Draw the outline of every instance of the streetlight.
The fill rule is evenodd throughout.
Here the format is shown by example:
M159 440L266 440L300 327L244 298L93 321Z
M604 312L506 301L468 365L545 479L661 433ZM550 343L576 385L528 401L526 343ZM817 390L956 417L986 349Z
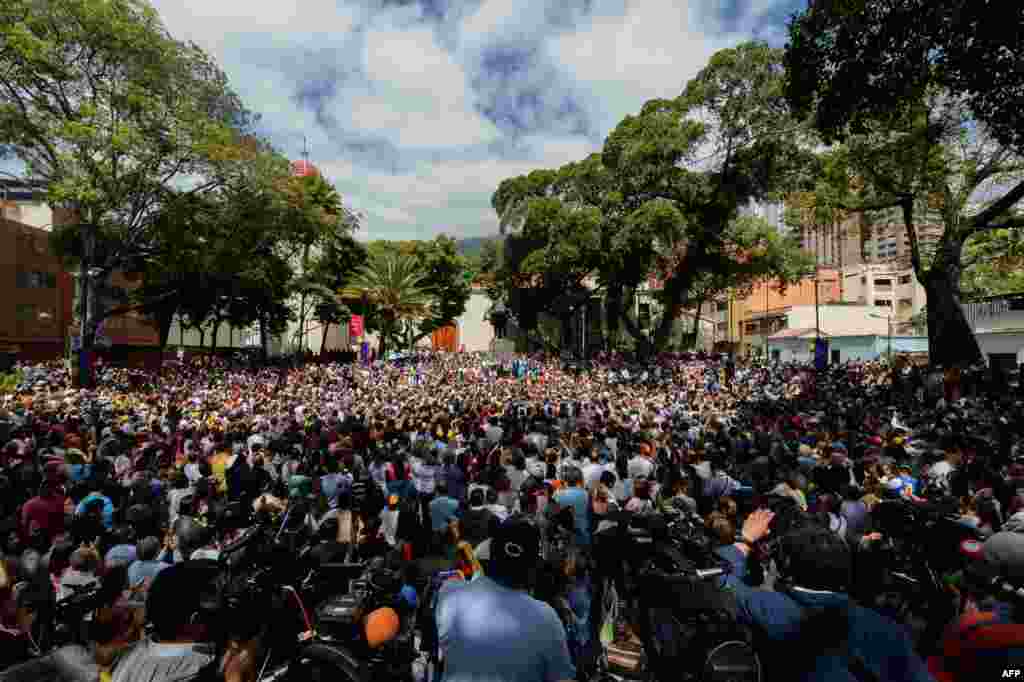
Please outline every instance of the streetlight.
M887 361L890 366L892 365L892 347L893 325L893 319L892 314L886 315L882 315L873 313L869 313L869 317L880 319L884 319L887 321L888 337Z

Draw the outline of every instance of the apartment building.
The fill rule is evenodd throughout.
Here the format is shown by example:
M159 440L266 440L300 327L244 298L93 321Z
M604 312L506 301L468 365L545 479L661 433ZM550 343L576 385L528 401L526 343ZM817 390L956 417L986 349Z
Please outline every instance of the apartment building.
M828 296L836 296L835 301L877 307L879 314L893 318L898 333L910 333L910 320L922 310L926 302L925 290L917 280L911 265L909 236L898 216L888 216L881 220L868 221L858 213L835 225L816 228L797 228L804 250L813 256L821 272L838 273L838 291L830 290ZM756 318L748 301L739 302L725 300L718 302L720 330L728 330L731 339L740 339L750 326L743 324ZM943 227L932 224L923 224L916 227L919 244L923 251L933 248L940 238ZM781 205L749 208L746 213L760 216L784 230L778 217L785 213ZM800 292L793 304L805 303L806 293Z
M75 218L71 211L49 207L45 200L45 189L41 182L0 180L0 285L8 294L0 304L0 347L17 354L18 359L36 361L57 359L64 353L69 336L78 336L75 312L78 293L75 274L65 269L49 249L49 233L55 225L66 224ZM109 318L102 326L101 335L113 346L155 346L158 340L156 330L136 313ZM126 273L113 273L112 285L129 288L138 284L138 279Z

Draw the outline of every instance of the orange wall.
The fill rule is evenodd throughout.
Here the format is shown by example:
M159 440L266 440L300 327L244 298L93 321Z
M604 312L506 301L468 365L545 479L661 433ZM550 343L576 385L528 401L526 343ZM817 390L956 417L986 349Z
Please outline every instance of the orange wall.
M433 350L438 350L451 352L455 352L458 347L458 330L456 326L450 325L433 332L432 337L432 342Z
M799 305L811 305L815 303L814 278L810 277L800 282L789 285L784 292L780 292L777 281L759 282L753 288L750 294L742 302L743 310L750 314L755 314L766 310L774 310ZM836 270L822 268L819 272L819 303L823 304L841 301L840 284L841 273ZM767 287L767 305L766 302L766 285Z

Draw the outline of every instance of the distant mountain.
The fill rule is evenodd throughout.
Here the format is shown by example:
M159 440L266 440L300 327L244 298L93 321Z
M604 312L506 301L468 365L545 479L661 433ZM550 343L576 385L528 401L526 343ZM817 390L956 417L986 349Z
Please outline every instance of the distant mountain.
M467 257L471 257L479 255L483 245L486 241L499 239L498 235L488 237L475 237L456 240L456 246L460 254Z

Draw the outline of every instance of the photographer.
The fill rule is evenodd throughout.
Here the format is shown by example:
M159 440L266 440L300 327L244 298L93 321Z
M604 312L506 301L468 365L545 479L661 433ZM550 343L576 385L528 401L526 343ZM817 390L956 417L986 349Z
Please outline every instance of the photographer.
M175 682L187 680L191 682L245 682L254 678L258 642L225 642L222 655L218 656L218 635L216 622L221 612L210 613L204 606L204 599L215 593L214 583L220 571L215 562L197 560L180 563L161 571L154 580L146 600L146 620L150 635L124 652L113 664L111 682L135 682L142 679L151 682Z
M846 593L851 581L851 556L849 546L830 530L813 524L801 525L780 537L777 564L784 589L774 591L755 589L745 583L747 557L754 545L770 534L773 512L761 508L745 519L738 543L717 549L719 556L730 563L731 569L723 583L735 593L738 619L758 631L773 654L768 666L770 676L823 682L839 679L901 680L927 682L932 678L903 629L875 612L853 604Z

